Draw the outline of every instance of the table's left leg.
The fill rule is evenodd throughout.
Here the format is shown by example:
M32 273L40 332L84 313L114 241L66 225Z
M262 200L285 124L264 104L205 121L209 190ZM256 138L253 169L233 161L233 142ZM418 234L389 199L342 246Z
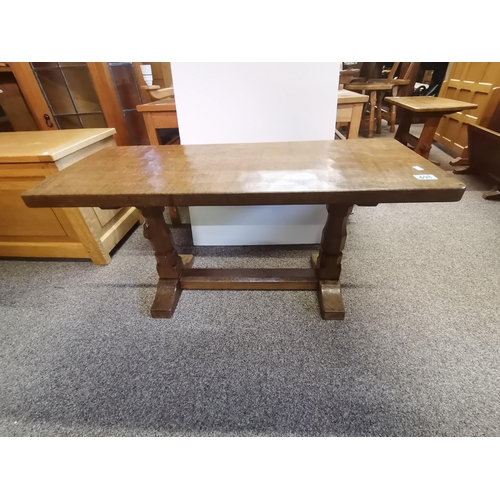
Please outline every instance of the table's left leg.
M151 310L152 317L157 317L170 318L173 314L181 292L180 279L184 265L182 260L174 247L171 233L164 219L163 213L165 207L138 207L145 219L144 226L144 235L149 241L154 251L157 264L156 266L159 277L156 294Z
M347 233L346 227L348 218L354 205L340 204L328 205L328 216L326 224L323 230L319 255L316 264L316 269L318 280L318 294L322 318L327 320L333 319L342 320L345 315L344 306L340 289L340 284L339 280L341 271L342 250L344 249Z

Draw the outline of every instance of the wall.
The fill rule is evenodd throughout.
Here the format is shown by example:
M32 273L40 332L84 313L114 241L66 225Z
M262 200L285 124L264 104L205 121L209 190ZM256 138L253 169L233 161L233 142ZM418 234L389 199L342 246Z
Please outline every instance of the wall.
M279 63L171 63L172 72L180 134L182 144L240 143L321 140L332 140L334 137L340 63ZM264 207L190 207L194 244L199 245L276 244L318 243L326 217L325 206L268 206Z

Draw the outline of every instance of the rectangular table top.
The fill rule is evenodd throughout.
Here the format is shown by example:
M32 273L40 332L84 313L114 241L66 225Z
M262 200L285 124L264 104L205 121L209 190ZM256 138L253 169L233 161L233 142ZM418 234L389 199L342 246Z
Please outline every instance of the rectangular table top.
M340 89L342 90L338 90L338 105L342 104L363 103L369 101L369 96L365 95L345 89Z
M26 163L51 162L56 161L74 152L108 137L113 136L117 131L113 128L100 128L96 129L80 129L45 131L32 131L10 132L0 133L0 163Z
M358 205L396 202L459 201L466 186L449 174L393 139L367 140L342 140L271 143L174 146L130 146L106 148L72 165L27 191L21 196L29 207L58 207L184 206L311 204L353 203Z
M461 111L467 109L474 109L478 107L478 104L439 97L417 96L411 96L409 97L387 97L384 99L388 102L417 113L442 112L443 114Z

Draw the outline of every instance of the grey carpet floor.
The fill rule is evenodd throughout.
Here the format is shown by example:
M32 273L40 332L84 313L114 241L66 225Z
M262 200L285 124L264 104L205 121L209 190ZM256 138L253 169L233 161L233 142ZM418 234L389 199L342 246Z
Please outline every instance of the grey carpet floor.
M316 292L248 291L184 291L173 319L150 319L149 308L155 293L155 262L148 242L137 228L122 244L107 267L97 267L86 261L0 260L0 435L7 436L496 436L500 435L500 203L482 200L481 192L492 187L466 175L468 189L460 203L388 205L356 209L349 222L342 278L346 315L344 322L321 321ZM198 267L307 267L314 247L191 248L189 228L173 230L180 251L194 253ZM450 160L444 153L434 148L432 155Z

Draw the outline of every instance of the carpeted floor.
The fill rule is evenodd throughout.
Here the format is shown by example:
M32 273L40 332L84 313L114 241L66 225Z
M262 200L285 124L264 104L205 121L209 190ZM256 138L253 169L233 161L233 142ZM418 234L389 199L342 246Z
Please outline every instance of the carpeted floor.
M460 203L387 205L356 209L349 222L342 278L346 317L344 322L321 321L315 292L249 291L184 291L173 320L152 319L148 315L156 284L155 262L148 242L137 228L120 247L109 265L101 268L85 261L0 260L0 436L172 436L177 435L240 436L496 436L500 435L500 203L482 200L481 193L492 186L465 175L468 189ZM307 267L314 247L191 248L189 228L173 230L180 251L195 253L197 267ZM431 156L449 162L449 156L434 147Z

